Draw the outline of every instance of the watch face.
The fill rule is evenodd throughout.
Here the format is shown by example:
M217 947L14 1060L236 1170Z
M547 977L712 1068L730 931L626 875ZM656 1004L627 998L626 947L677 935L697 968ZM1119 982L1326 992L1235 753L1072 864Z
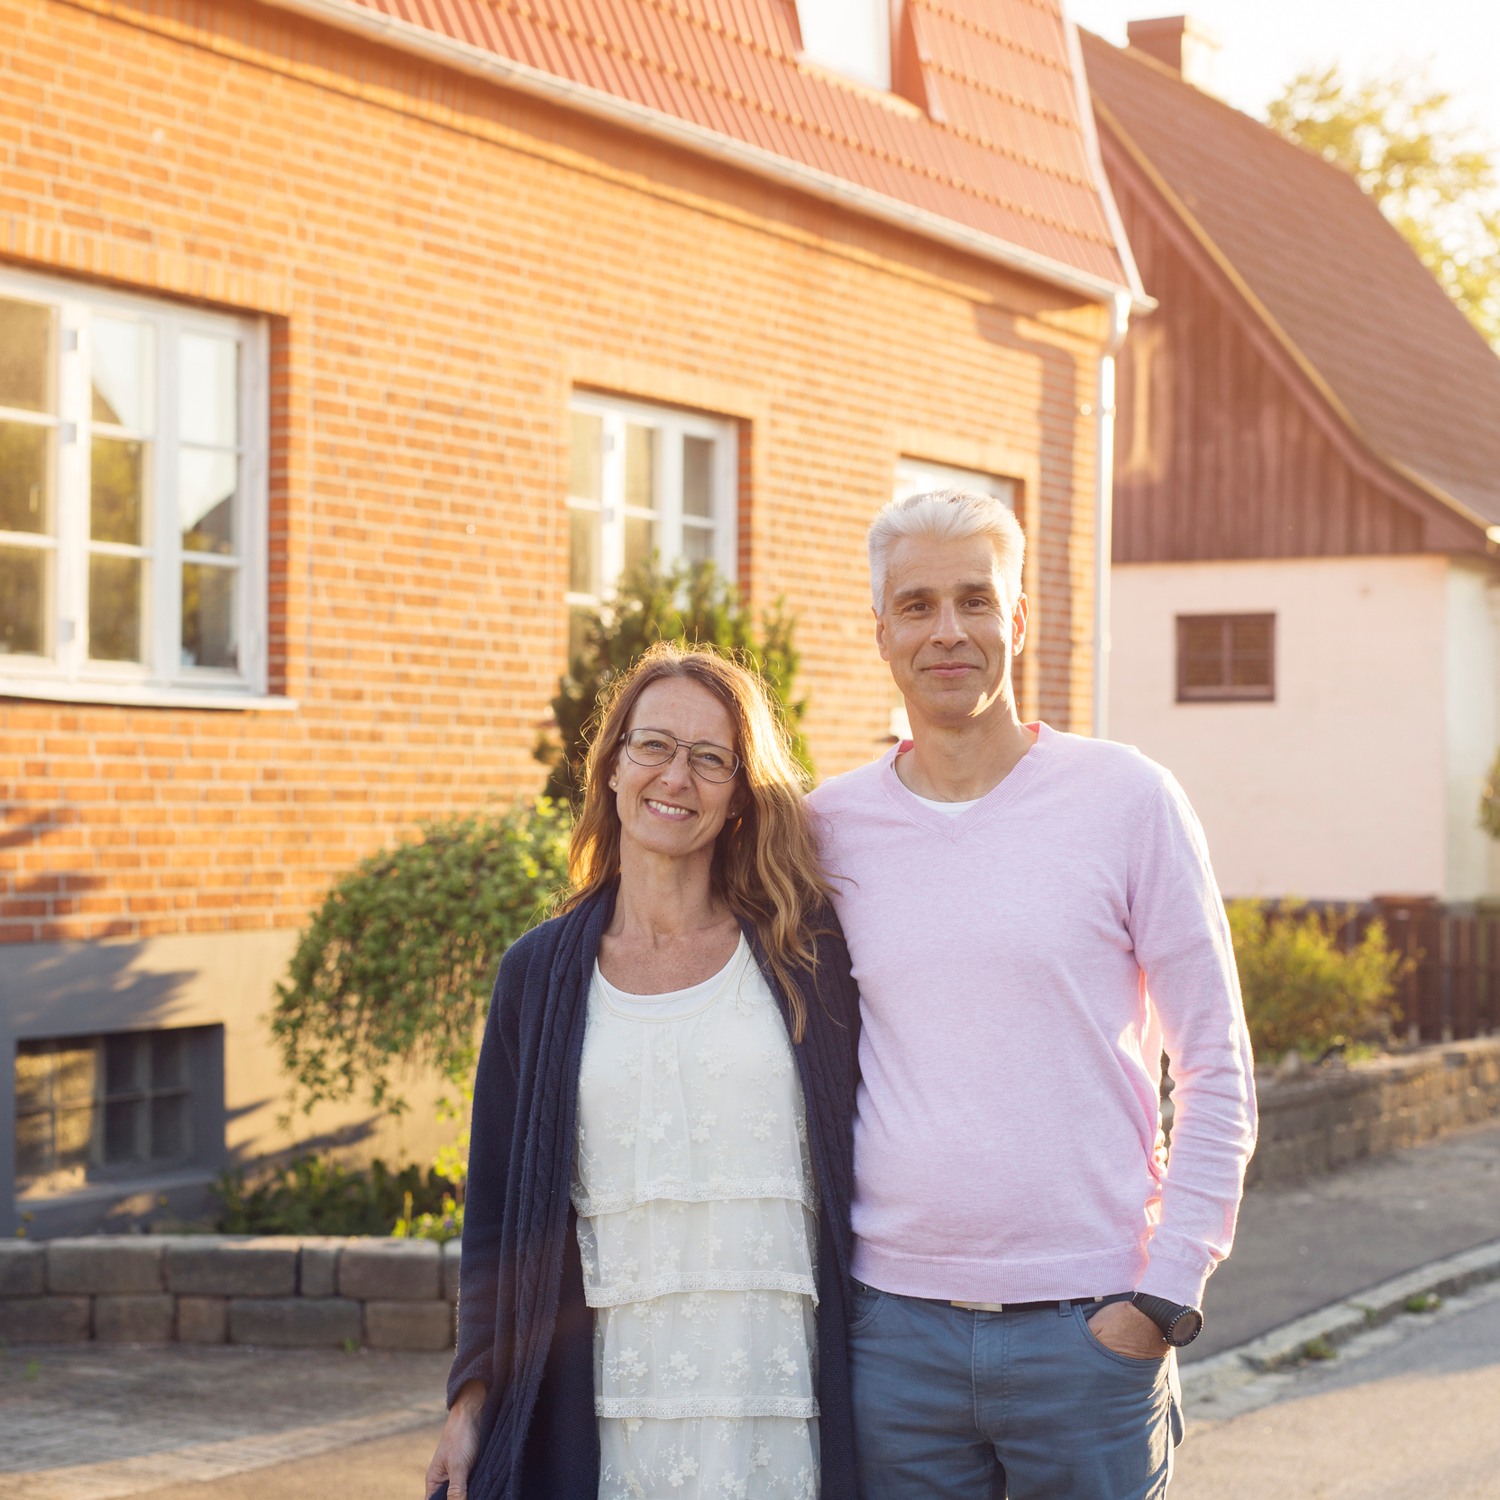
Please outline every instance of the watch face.
M1192 1342L1203 1329L1203 1315L1199 1310L1186 1307L1173 1321L1169 1329L1164 1335L1168 1343L1176 1347L1184 1347Z

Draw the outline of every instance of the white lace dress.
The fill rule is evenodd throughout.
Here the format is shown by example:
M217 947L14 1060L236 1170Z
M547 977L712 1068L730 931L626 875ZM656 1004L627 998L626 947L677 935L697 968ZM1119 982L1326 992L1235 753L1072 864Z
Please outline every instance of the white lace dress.
M644 997L619 992L594 970L583 1051L572 1190L588 1305L595 1309L595 1398L601 1445L600 1500L816 1500L818 1491L814 1253L816 1224L803 1101L790 1042L773 997L744 939L722 972L689 990Z

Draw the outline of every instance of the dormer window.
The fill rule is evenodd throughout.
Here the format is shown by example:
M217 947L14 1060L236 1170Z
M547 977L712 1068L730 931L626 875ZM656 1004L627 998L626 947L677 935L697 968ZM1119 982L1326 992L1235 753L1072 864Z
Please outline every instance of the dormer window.
M796 0L803 58L879 90L888 91L892 88L891 43L892 0Z

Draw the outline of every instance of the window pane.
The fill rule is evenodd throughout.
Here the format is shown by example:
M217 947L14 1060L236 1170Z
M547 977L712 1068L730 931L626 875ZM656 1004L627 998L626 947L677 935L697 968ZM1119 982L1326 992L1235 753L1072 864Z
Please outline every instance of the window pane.
M91 1104L77 1108L61 1109L56 1113L55 1147L55 1169L84 1169L91 1163L96 1110L95 1106Z
M600 512L578 508L571 508L569 512L570 530L569 579L569 591L597 596L599 592Z
M797 0L797 12L804 54L824 66L883 90L890 88L890 12L884 0Z
M98 1092L98 1051L92 1043L60 1047L52 1054L54 1099L59 1103L78 1103L95 1100Z
M109 1165L143 1160L149 1113L149 1102L143 1099L108 1103L105 1108L104 1143L104 1162Z
M91 513L90 535L93 540L141 546L143 539L145 445L137 441L109 438L95 438L92 445L91 466Z
M630 507L653 509L655 504L655 429L628 423L626 430L625 475L625 504Z
M626 515L624 525L624 537L625 547L624 564L626 573L646 562L655 548L655 525L649 518Z
M151 1034L150 1043L150 1067L151 1085L153 1089L169 1088L186 1084L186 1038L179 1032L169 1031Z
M186 666L238 669L235 601L237 569L198 564L184 564L182 571L182 621L181 664Z
M93 554L89 560L89 654L92 659L104 661L140 661L142 644L143 564L139 559Z
M687 561L695 565L706 563L713 559L713 533L711 528L684 526L683 533L683 553Z
M53 319L51 309L37 304L0 298L0 406L40 412L51 410L51 352Z
M713 516L712 480L714 444L712 440L686 435L683 445L683 510L686 515L709 518Z
M179 343L179 434L182 441L232 447L237 443L237 345L234 340L194 334L183 334Z
M47 569L49 564L49 553L41 549L0 546L0 654L44 654Z
M139 432L150 431L149 362L152 331L145 325L96 316L90 324L89 337L91 355L92 417L95 422L117 425Z
M235 454L200 450L184 450L179 457L179 506L182 529L182 547L187 551L233 554L235 550L234 504L237 486L238 460Z
M52 1075L53 1061L50 1053L27 1050L24 1043L18 1047L15 1062L15 1083L16 1105L18 1113L50 1106L52 1097Z
M598 416L574 412L571 416L571 447L569 495L598 502L602 500L603 420Z
M105 1088L108 1096L132 1093L147 1087L149 1076L147 1069L149 1061L148 1038L134 1035L112 1036L105 1040L106 1067Z
M189 1149L189 1101L185 1094L152 1099L150 1115L150 1157L154 1159L167 1159L187 1156Z
M17 1178L23 1180L41 1176L51 1171L53 1166L52 1118L50 1111L36 1114L18 1115L16 1122L15 1167Z
M0 530L42 534L49 530L48 483L48 464L52 431L48 428L14 422L0 422Z

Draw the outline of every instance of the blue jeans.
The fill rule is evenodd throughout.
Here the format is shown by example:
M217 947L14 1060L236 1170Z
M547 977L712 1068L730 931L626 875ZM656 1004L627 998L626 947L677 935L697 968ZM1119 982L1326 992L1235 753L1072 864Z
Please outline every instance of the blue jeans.
M1182 1435L1175 1351L1163 1359L1132 1359L1103 1347L1087 1327L1098 1302L1002 1313L974 1312L941 1302L887 1293L856 1283L849 1339L859 1477L863 1500L1157 1500L1165 1495L1172 1468L1172 1450Z

